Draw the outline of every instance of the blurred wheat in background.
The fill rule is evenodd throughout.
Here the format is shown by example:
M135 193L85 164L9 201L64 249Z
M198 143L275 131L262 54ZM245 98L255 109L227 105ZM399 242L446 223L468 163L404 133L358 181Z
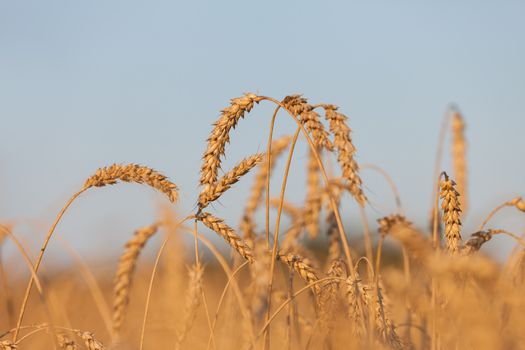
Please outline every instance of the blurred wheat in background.
M192 212L183 215L175 204L181 199L176 183L146 165L116 164L98 169L61 208L50 227L36 258L17 237L18 226L5 223L0 226L0 249L10 240L20 253L15 261L0 260L1 286L0 349L382 349L525 349L525 242L521 234L492 226L491 218L503 211L515 216L525 214L525 201L520 197L510 198L490 211L475 232L465 232L461 222L467 214L469 178L464 118L455 106L446 113L437 152L435 177L427 179L433 193L427 226L417 227L405 216L399 192L388 172L375 164L359 164L348 118L334 104L311 104L302 95L290 95L280 100L252 93L230 100L230 105L223 109L207 140L200 173L200 190L191 194L196 204ZM44 271L47 246L72 203L82 200L84 193L120 183L145 185L165 196L167 205L148 226L138 228L126 243L117 265L111 268L115 276L93 272L72 247L63 242L74 264L61 272ZM231 169L222 168L235 127L262 103L273 105L275 111L269 120L267 149L243 158ZM381 173L393 194L397 209L388 216L376 217L377 227L369 227L368 216L376 213L366 196L371 190L359 174L363 168ZM235 191L237 181L254 181L245 203L236 203L244 211L238 224L224 221L218 202L226 191ZM481 246L494 239L508 239L516 245L510 256L497 261L479 251ZM286 192L291 170L305 172L304 202L290 201ZM162 236L154 258L141 258L142 252L156 234ZM306 169L294 169L294 156L299 147L308 148ZM277 116L294 120L295 129L278 131L285 136L275 137ZM29 281L12 275L13 264L23 264L31 274ZM450 149L453 173L443 172L442 152ZM362 222L349 224L349 210L357 212ZM340 203L353 200L356 205L347 210ZM276 163L284 165L284 172L277 175ZM451 145L445 144L445 134L451 134ZM210 239L212 232L222 240ZM97 240L97 231L89 239Z

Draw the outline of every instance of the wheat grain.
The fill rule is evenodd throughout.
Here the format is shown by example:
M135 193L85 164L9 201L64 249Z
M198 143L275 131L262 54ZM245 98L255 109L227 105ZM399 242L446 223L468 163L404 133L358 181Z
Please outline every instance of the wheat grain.
M148 185L157 190L165 194L171 202L176 202L178 197L178 190L176 185L170 181L169 181L167 177L148 167L134 164L120 165L114 164L110 166L98 169L95 174L86 180L84 184L84 188L87 189L91 187L101 187L115 184L119 181L136 183Z

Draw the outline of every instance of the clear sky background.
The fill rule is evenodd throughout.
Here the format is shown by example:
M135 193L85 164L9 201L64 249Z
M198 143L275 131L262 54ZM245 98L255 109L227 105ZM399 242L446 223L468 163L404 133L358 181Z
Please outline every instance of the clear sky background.
M470 208L465 224L467 232L472 232L484 215L499 203L516 195L524 195L525 59L525 3L520 1L377 1L363 2L339 1L147 1L1 1L0 12L0 219L17 222L16 231L36 248L60 207L96 168L114 163L134 162L148 165L170 176L181 188L181 211L186 214L195 206L200 160L211 125L229 99L250 91L279 98L292 93L303 93L312 103L327 102L338 104L349 117L360 163L375 163L386 169L397 182L408 217L424 226L430 203L433 166L440 122L449 102L458 103L468 123ZM57 231L85 255L117 252L135 228L151 223L165 200L148 189L130 184L88 192L72 207ZM240 158L265 147L270 113L269 105L259 107L234 131L225 164L228 168ZM363 170L367 194L374 207L368 211L371 220L390 213L394 208L389 189L378 175ZM246 178L213 209L235 227L250 185ZM294 181L288 192L292 200L301 201L305 149L304 144L298 148ZM493 225L522 233L525 216L510 209L495 220ZM512 244L504 237L492 244L492 253L507 253ZM284 114L279 124L279 134L294 132L293 125ZM449 153L446 149L443 169L450 170ZM349 208L348 221L358 218Z

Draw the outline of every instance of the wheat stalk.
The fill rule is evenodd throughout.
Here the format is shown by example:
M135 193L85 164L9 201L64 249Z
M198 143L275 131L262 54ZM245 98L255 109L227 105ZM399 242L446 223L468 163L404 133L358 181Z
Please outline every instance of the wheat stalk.
M221 115L218 120L214 123L214 127L207 141L207 147L203 156L203 162L201 169L200 184L205 186L203 191L207 191L209 187L217 181L218 172L221 162L221 157L223 157L225 152L225 145L229 142L231 129L235 128L239 120L244 117L245 113L250 112L253 107L254 103L258 103L263 99L252 93L246 93L244 96L232 99L230 106L222 110Z
M115 184L119 181L146 184L159 191L165 194L172 203L177 201L178 197L178 190L176 185L170 181L167 177L148 167L134 164L120 165L114 164L110 166L98 169L95 174L87 179L84 184L84 190L93 187L101 187Z
M136 230L134 236L126 243L124 251L120 258L114 282L114 287L113 291L114 295L113 310L113 329L117 335L122 326L129 301L129 296L133 279L133 273L135 269L138 258L148 239L154 235L158 229L157 224L145 227Z
M447 250L454 253L460 251L461 241L461 224L460 217L461 209L459 199L459 194L455 188L455 182L449 178L447 174L444 172L444 180L441 181L440 197L442 198L443 221L445 225L445 232L446 246Z
M211 202L217 199L243 176L259 163L261 162L263 157L262 154L256 154L244 159L230 171L227 173L215 184L210 185L206 191L201 192L199 199L199 207L201 210L207 206Z
M253 256L250 248L235 232L232 228L225 224L223 220L212 215L212 214L204 212L198 215L197 218L199 220L206 226L218 234L233 248L238 251L240 255L250 262L253 262Z

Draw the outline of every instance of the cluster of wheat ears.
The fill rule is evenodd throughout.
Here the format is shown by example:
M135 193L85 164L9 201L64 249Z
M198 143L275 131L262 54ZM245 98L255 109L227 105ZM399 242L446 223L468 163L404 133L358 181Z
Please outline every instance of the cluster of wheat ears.
M15 235L15 228L1 225L0 239L12 239L32 274L26 288L9 287L9 269L0 262L3 288L0 349L78 349L196 349L521 349L525 348L525 243L519 236L505 230L487 227L494 214L508 206L525 213L525 201L517 197L496 207L473 234L462 232L462 218L466 210L467 171L464 120L457 110L451 109L444 119L441 138L450 129L453 178L441 170L441 144L433 180L434 192L428 230L416 228L404 215L396 188L387 173L377 166L366 166L381 173L392 187L398 204L397 211L379 219L377 233L370 233L365 210L369 202L364 191L347 117L331 104L310 105L301 95L286 96L282 101L249 93L231 100L215 123L207 141L200 173L201 190L194 213L181 219L171 210L149 226L138 229L126 244L109 289L104 278L97 278L77 255L77 274L51 277L39 272L45 252L59 222L72 203L87 190L123 182L143 184L165 195L172 204L178 201L178 188L167 177L148 167L134 164L110 166L98 169L60 210L35 259ZM266 152L247 156L226 172L221 166L233 129L260 102L274 103ZM253 185L237 230L209 208L249 172L255 172ZM307 143L308 155L304 204L298 205L286 200L285 192L296 143L300 138ZM362 247L349 243L340 204L346 194L356 202L362 221ZM506 235L518 243L506 263L499 263L479 252L481 246L495 235ZM159 232L166 233L151 270L141 271L138 259L149 239ZM274 139L274 125L279 112L296 121L296 131L291 135ZM287 153L279 196L270 198L270 181L278 159ZM200 231L204 226L215 232L232 248L232 256L226 257ZM194 249L184 260L184 245L174 244L181 231L193 236ZM202 247L210 251L218 263L203 262ZM321 235L326 235L324 249L308 243ZM336 160L340 170L327 169L326 162ZM264 227L255 219L259 210L264 213ZM110 297L113 303L112 312L106 301ZM186 274L179 268L189 264Z

